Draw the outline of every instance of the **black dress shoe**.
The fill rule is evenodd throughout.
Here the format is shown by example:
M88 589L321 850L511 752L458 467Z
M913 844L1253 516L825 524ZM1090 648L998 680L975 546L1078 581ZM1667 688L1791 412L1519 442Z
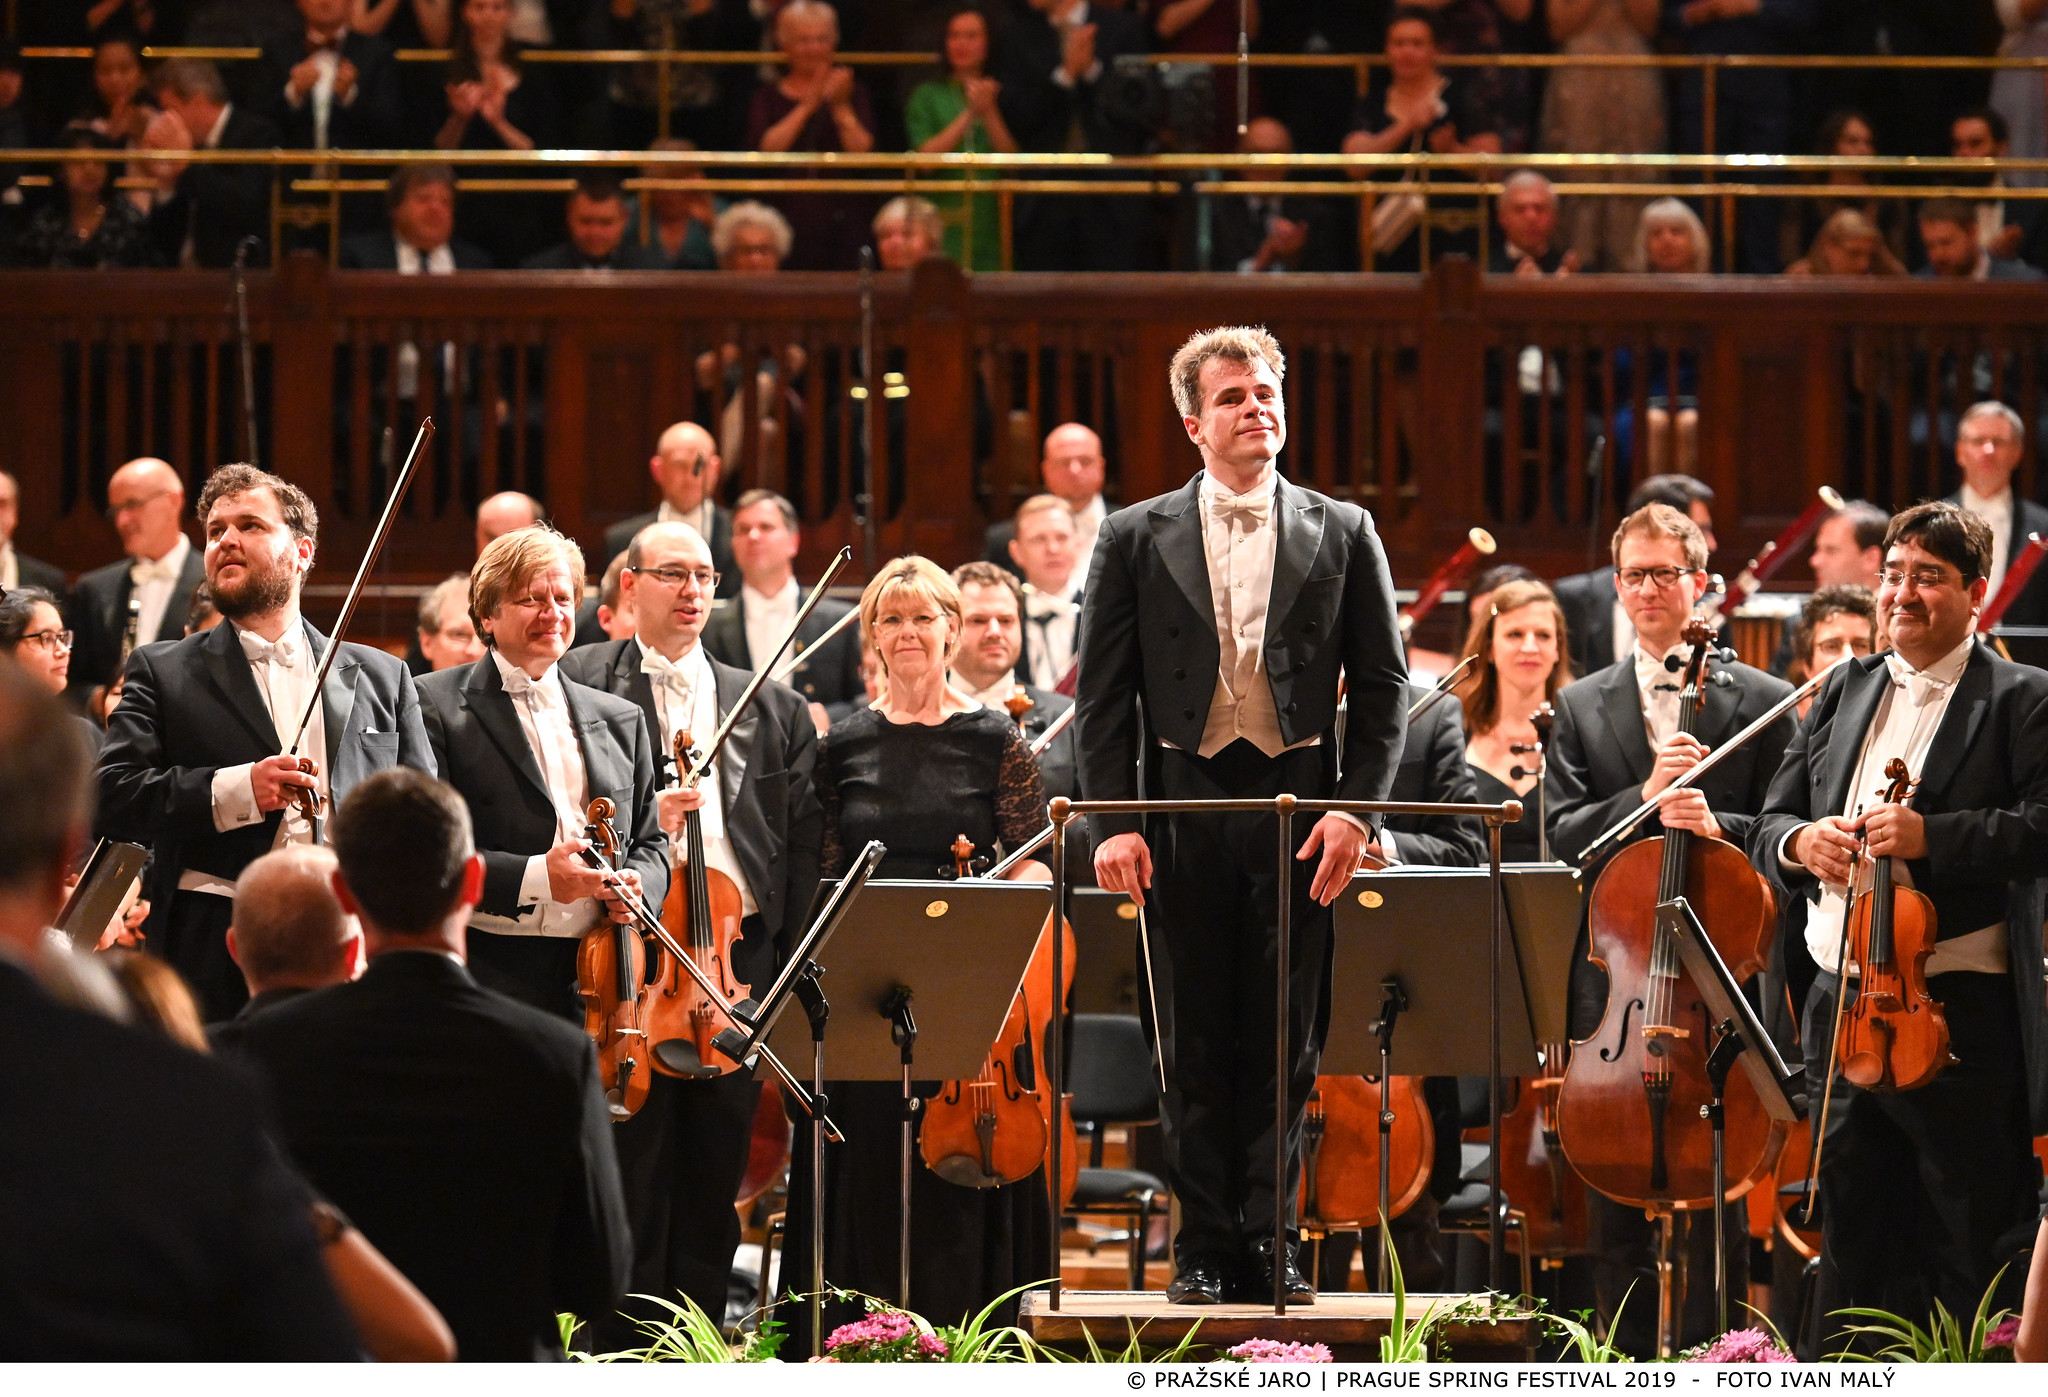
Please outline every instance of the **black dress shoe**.
M1226 1268L1221 1258L1211 1255L1190 1256L1179 1265L1176 1276L1166 1289L1169 1304L1211 1305L1223 1302L1226 1281Z
M1241 1297L1248 1303L1270 1302L1273 1294L1274 1271L1272 1240L1264 1239L1255 1244ZM1312 1304L1318 1294L1297 1266L1297 1245L1290 1243L1285 1249L1282 1259L1281 1277L1286 1302L1290 1304Z

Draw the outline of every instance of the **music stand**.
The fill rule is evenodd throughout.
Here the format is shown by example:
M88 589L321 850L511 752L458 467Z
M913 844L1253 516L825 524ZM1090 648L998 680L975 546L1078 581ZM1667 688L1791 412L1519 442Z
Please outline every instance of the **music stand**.
M908 1309L913 1056L927 1079L973 1079L980 1075L1051 909L1046 885L970 878L959 880L870 880L848 907L835 939L830 978L842 1011L832 1026L830 1076L843 1081L897 1081L902 1088L904 1113L899 1152L899 1304ZM809 1032L785 1021L768 1034L770 1047L779 1052L801 1051ZM824 1201L821 1188L812 1208L821 1216Z
M1715 1039L1706 1062L1713 1098L1707 1110L1712 1132L1715 1291L1719 1331L1728 1328L1725 1242L1725 1085L1730 1067L1739 1060L1769 1116L1790 1125L1808 1114L1803 1067L1787 1065L1683 895L1657 906L1658 924L1673 936L1683 965L1715 1019Z
M1559 863L1504 863L1502 873L1505 908L1527 992L1532 1026L1537 1043L1567 1043L1572 958L1583 910L1584 883L1581 870Z
M1070 1007L1073 1013L1138 1015L1139 1011L1138 908L1126 895L1097 889L1076 889L1069 895L1068 916L1075 935L1075 965Z
M74 949L88 953L97 949L101 937L111 920L122 911L128 894L148 859L148 850L137 845L100 839L52 926L67 935Z

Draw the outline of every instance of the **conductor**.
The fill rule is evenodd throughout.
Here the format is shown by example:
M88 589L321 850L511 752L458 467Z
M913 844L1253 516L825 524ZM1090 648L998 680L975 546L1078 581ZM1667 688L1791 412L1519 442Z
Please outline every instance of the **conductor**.
M1405 669L1386 557L1366 512L1279 479L1274 466L1286 441L1283 351L1265 329L1227 326L1194 336L1172 360L1170 386L1203 468L1183 488L1111 514L1099 535L1082 611L1077 709L1080 779L1085 799L1135 799L1141 758L1148 792L1163 799L1386 799L1403 749ZM1317 819L1297 851L1292 898L1288 1178L1274 1179L1274 994L1278 920L1273 818L1255 814L1092 817L1099 885L1157 905L1154 972L1173 1062L1163 1102L1173 1190L1182 1207L1170 1300L1195 1305L1270 1294L1277 1265L1290 1302L1314 1299L1292 1253L1272 1255L1276 1206L1293 1219L1304 1109L1319 1057L1331 940L1329 905L1345 887L1372 835L1361 819L1332 813ZM1349 714L1340 745L1336 725L1341 670L1349 690Z

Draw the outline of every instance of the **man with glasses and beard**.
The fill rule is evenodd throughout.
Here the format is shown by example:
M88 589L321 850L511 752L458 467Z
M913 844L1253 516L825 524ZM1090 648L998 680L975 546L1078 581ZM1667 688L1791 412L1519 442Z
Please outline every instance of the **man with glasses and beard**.
M436 771L412 679L402 662L372 647L345 643L314 704L313 683L329 641L300 615L300 593L317 548L318 513L303 491L253 466L235 463L213 472L200 496L206 583L225 624L170 644L140 648L129 659L122 703L113 711L98 773L101 835L146 845L154 851L145 936L195 988L209 1021L234 1017L248 994L225 943L237 878L248 864L280 844L315 842L314 824L291 801L299 790L338 800L371 773L401 765ZM310 703L312 716L296 755L286 752Z

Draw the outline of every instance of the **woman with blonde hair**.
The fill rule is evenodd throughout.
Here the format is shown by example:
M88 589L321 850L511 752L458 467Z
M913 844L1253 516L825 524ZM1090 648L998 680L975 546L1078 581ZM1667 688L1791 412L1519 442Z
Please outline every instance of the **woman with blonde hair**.
M1461 655L1481 658L1458 690L1468 735L1467 756L1483 803L1527 799L1538 782L1538 762L1533 751L1515 751L1538 741L1532 715L1572 679L1564 614L1549 586L1539 581L1510 581L1495 589L1488 612L1474 621ZM1528 861L1538 857L1538 812L1531 804L1520 822L1503 828L1503 859Z
M932 879L953 876L955 837L970 839L979 865L1030 838L1046 824L1040 773L1015 721L949 685L948 670L962 639L964 610L958 589L946 573L926 558L911 556L885 563L866 587L859 606L862 641L885 677L881 698L836 723L825 738L818 768L819 793L825 808L824 863L827 878L843 873L851 853L877 838L887 846L879 877ZM994 1188L959 1187L918 1163L912 1177L912 1305L936 1323L959 1323L1004 1292L1050 1275L1048 1194L1043 1168L1021 1182ZM887 1296L897 1295L900 1088L892 1082L847 1082L829 1087L832 1112L848 1140L827 1157L825 1279L831 1287ZM809 1273L809 1174L792 1170L785 1277ZM1023 881L1049 881L1045 865L1028 860L1010 875ZM826 1327L858 1317L858 1307L827 1305ZM800 1308L793 1328L807 1329L807 1311ZM795 1334L792 1347L803 1348L807 1334Z
M1843 207L1831 215L1816 234L1806 256L1786 267L1786 275L1903 276L1907 271L1885 242L1878 227L1862 211Z

